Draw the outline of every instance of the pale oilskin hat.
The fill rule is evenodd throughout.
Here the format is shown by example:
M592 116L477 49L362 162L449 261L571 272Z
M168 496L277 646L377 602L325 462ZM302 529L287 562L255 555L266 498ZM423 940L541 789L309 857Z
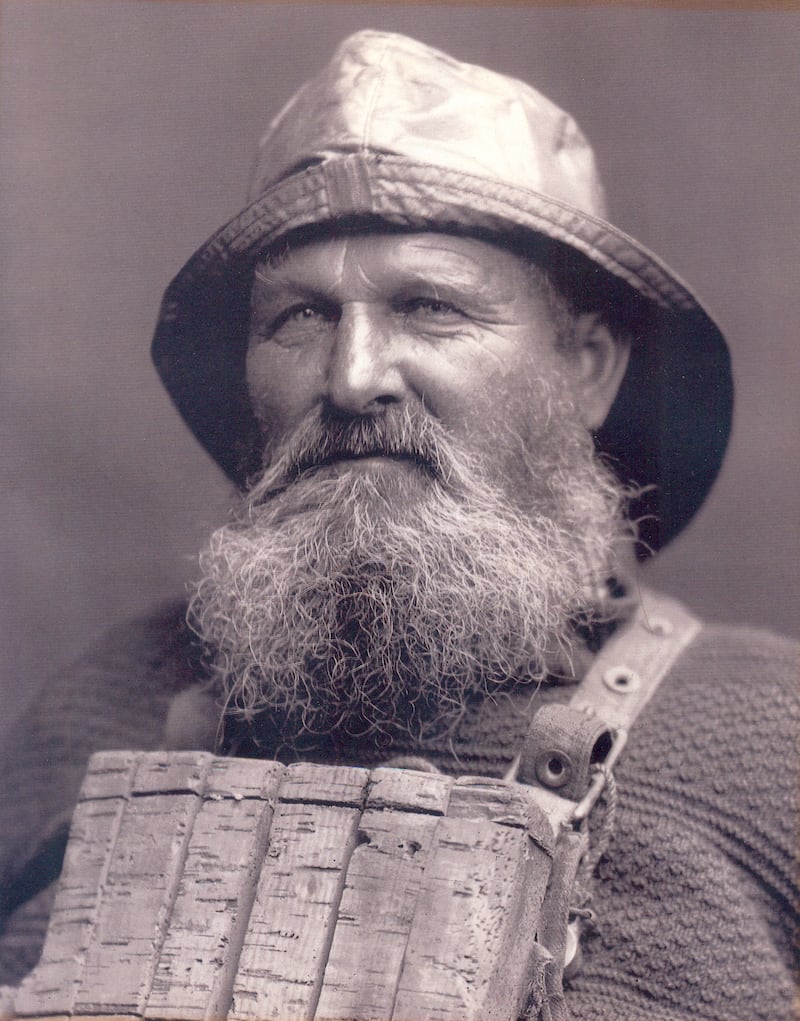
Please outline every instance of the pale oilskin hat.
M641 553L660 547L684 526L704 499L719 469L730 429L732 387L727 347L717 327L685 284L655 256L606 220L605 199L591 148L572 118L527 84L456 59L401 35L363 30L345 40L319 75L303 86L272 121L260 143L247 206L191 258L166 291L153 344L153 356L164 385L195 435L230 477L241 486L258 466L262 444L246 393L244 366L253 262L264 250L293 232L379 221L403 228L476 233L524 247L527 239L586 300L612 306L634 336L630 368L607 422L595 440L621 479L648 489L630 510L640 522Z

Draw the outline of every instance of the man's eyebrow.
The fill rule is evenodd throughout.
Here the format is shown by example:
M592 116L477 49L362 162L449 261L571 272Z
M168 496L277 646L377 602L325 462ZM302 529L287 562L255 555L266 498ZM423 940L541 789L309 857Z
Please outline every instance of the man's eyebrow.
M268 284L273 283L273 277L280 276L281 272L292 257L296 249L288 245L283 245L276 249L263 253L255 260L254 271L254 277Z
M254 271L254 282L258 281L262 288L276 292L280 291L289 292L305 295L323 294L324 289L319 286L297 278L288 270L284 270L283 259L281 264L276 265L262 262L257 265Z
M271 249L264 250L257 256L255 264L256 269L267 267L276 267L285 262L287 258L291 256L297 247L284 242Z
M395 293L402 297L404 293L415 291L444 300L456 300L462 304L478 303L493 305L503 298L477 269L464 271L458 270L445 271L440 267L435 267L435 271L427 272L425 266L408 270L398 275L394 289Z

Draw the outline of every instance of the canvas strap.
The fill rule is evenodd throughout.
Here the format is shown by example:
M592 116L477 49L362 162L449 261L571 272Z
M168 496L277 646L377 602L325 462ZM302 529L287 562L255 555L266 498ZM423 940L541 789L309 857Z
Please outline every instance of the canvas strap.
M522 750L507 777L557 794L560 800L571 802L573 812L590 795L595 767L603 765L610 768L618 758L634 722L656 692L660 683L673 664L699 631L700 622L677 600L642 589L633 618L605 643L567 705L544 704L535 712ZM566 804L562 812L570 812Z
M661 681L679 656L692 641L700 629L700 622L677 600L643 589L633 619L619 634L612 637L598 654L570 702L571 706L601 718L614 730L628 729L655 693Z
M532 997L525 1017L542 1021L570 1021L563 985L564 978L579 967L582 917L587 915L590 878L613 828L614 785L612 770L625 745L629 731L676 660L698 633L700 624L678 601L644 590L631 620L605 644L567 704L544 704L536 712L510 778L528 785L559 836L553 863L553 870L538 922L540 939L552 956L536 996ZM606 808L602 822L591 830L586 819L607 785Z

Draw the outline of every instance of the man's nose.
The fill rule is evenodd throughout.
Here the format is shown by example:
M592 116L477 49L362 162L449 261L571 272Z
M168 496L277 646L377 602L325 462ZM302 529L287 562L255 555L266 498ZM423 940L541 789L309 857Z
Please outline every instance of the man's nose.
M366 304L348 303L343 306L337 327L329 364L327 395L330 403L338 409L354 415L374 413L383 406L402 402L406 395L406 386L402 371L397 362L397 347L391 326Z

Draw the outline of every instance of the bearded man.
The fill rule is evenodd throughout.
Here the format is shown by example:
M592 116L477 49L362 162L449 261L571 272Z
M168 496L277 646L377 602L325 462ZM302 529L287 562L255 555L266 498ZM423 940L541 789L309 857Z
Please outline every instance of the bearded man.
M6 981L17 981L36 959L71 809L90 752L110 748L204 748L225 755L365 766L391 765L500 778L516 768L537 706L563 703L609 643L647 633L668 642L686 613L639 590L634 566L675 536L700 506L719 469L730 425L732 388L725 341L692 293L648 251L608 223L590 148L572 120L524 84L469 66L404 37L364 31L343 42L329 66L285 107L262 140L248 206L191 259L167 291L152 351L163 382L195 435L244 493L231 521L210 538L193 598L126 627L63 677L51 706L28 719L8 764L16 797L5 807ZM790 1016L791 947L797 921L789 748L797 710L790 680L798 658L793 644L756 631L694 624L668 654L656 651L660 685L636 722L618 768L617 827L598 865L582 968L568 978L562 1009L576 1018L771 1019ZM608 687L638 686L643 680L622 661L604 675ZM525 780L556 788L564 779L537 768Z

